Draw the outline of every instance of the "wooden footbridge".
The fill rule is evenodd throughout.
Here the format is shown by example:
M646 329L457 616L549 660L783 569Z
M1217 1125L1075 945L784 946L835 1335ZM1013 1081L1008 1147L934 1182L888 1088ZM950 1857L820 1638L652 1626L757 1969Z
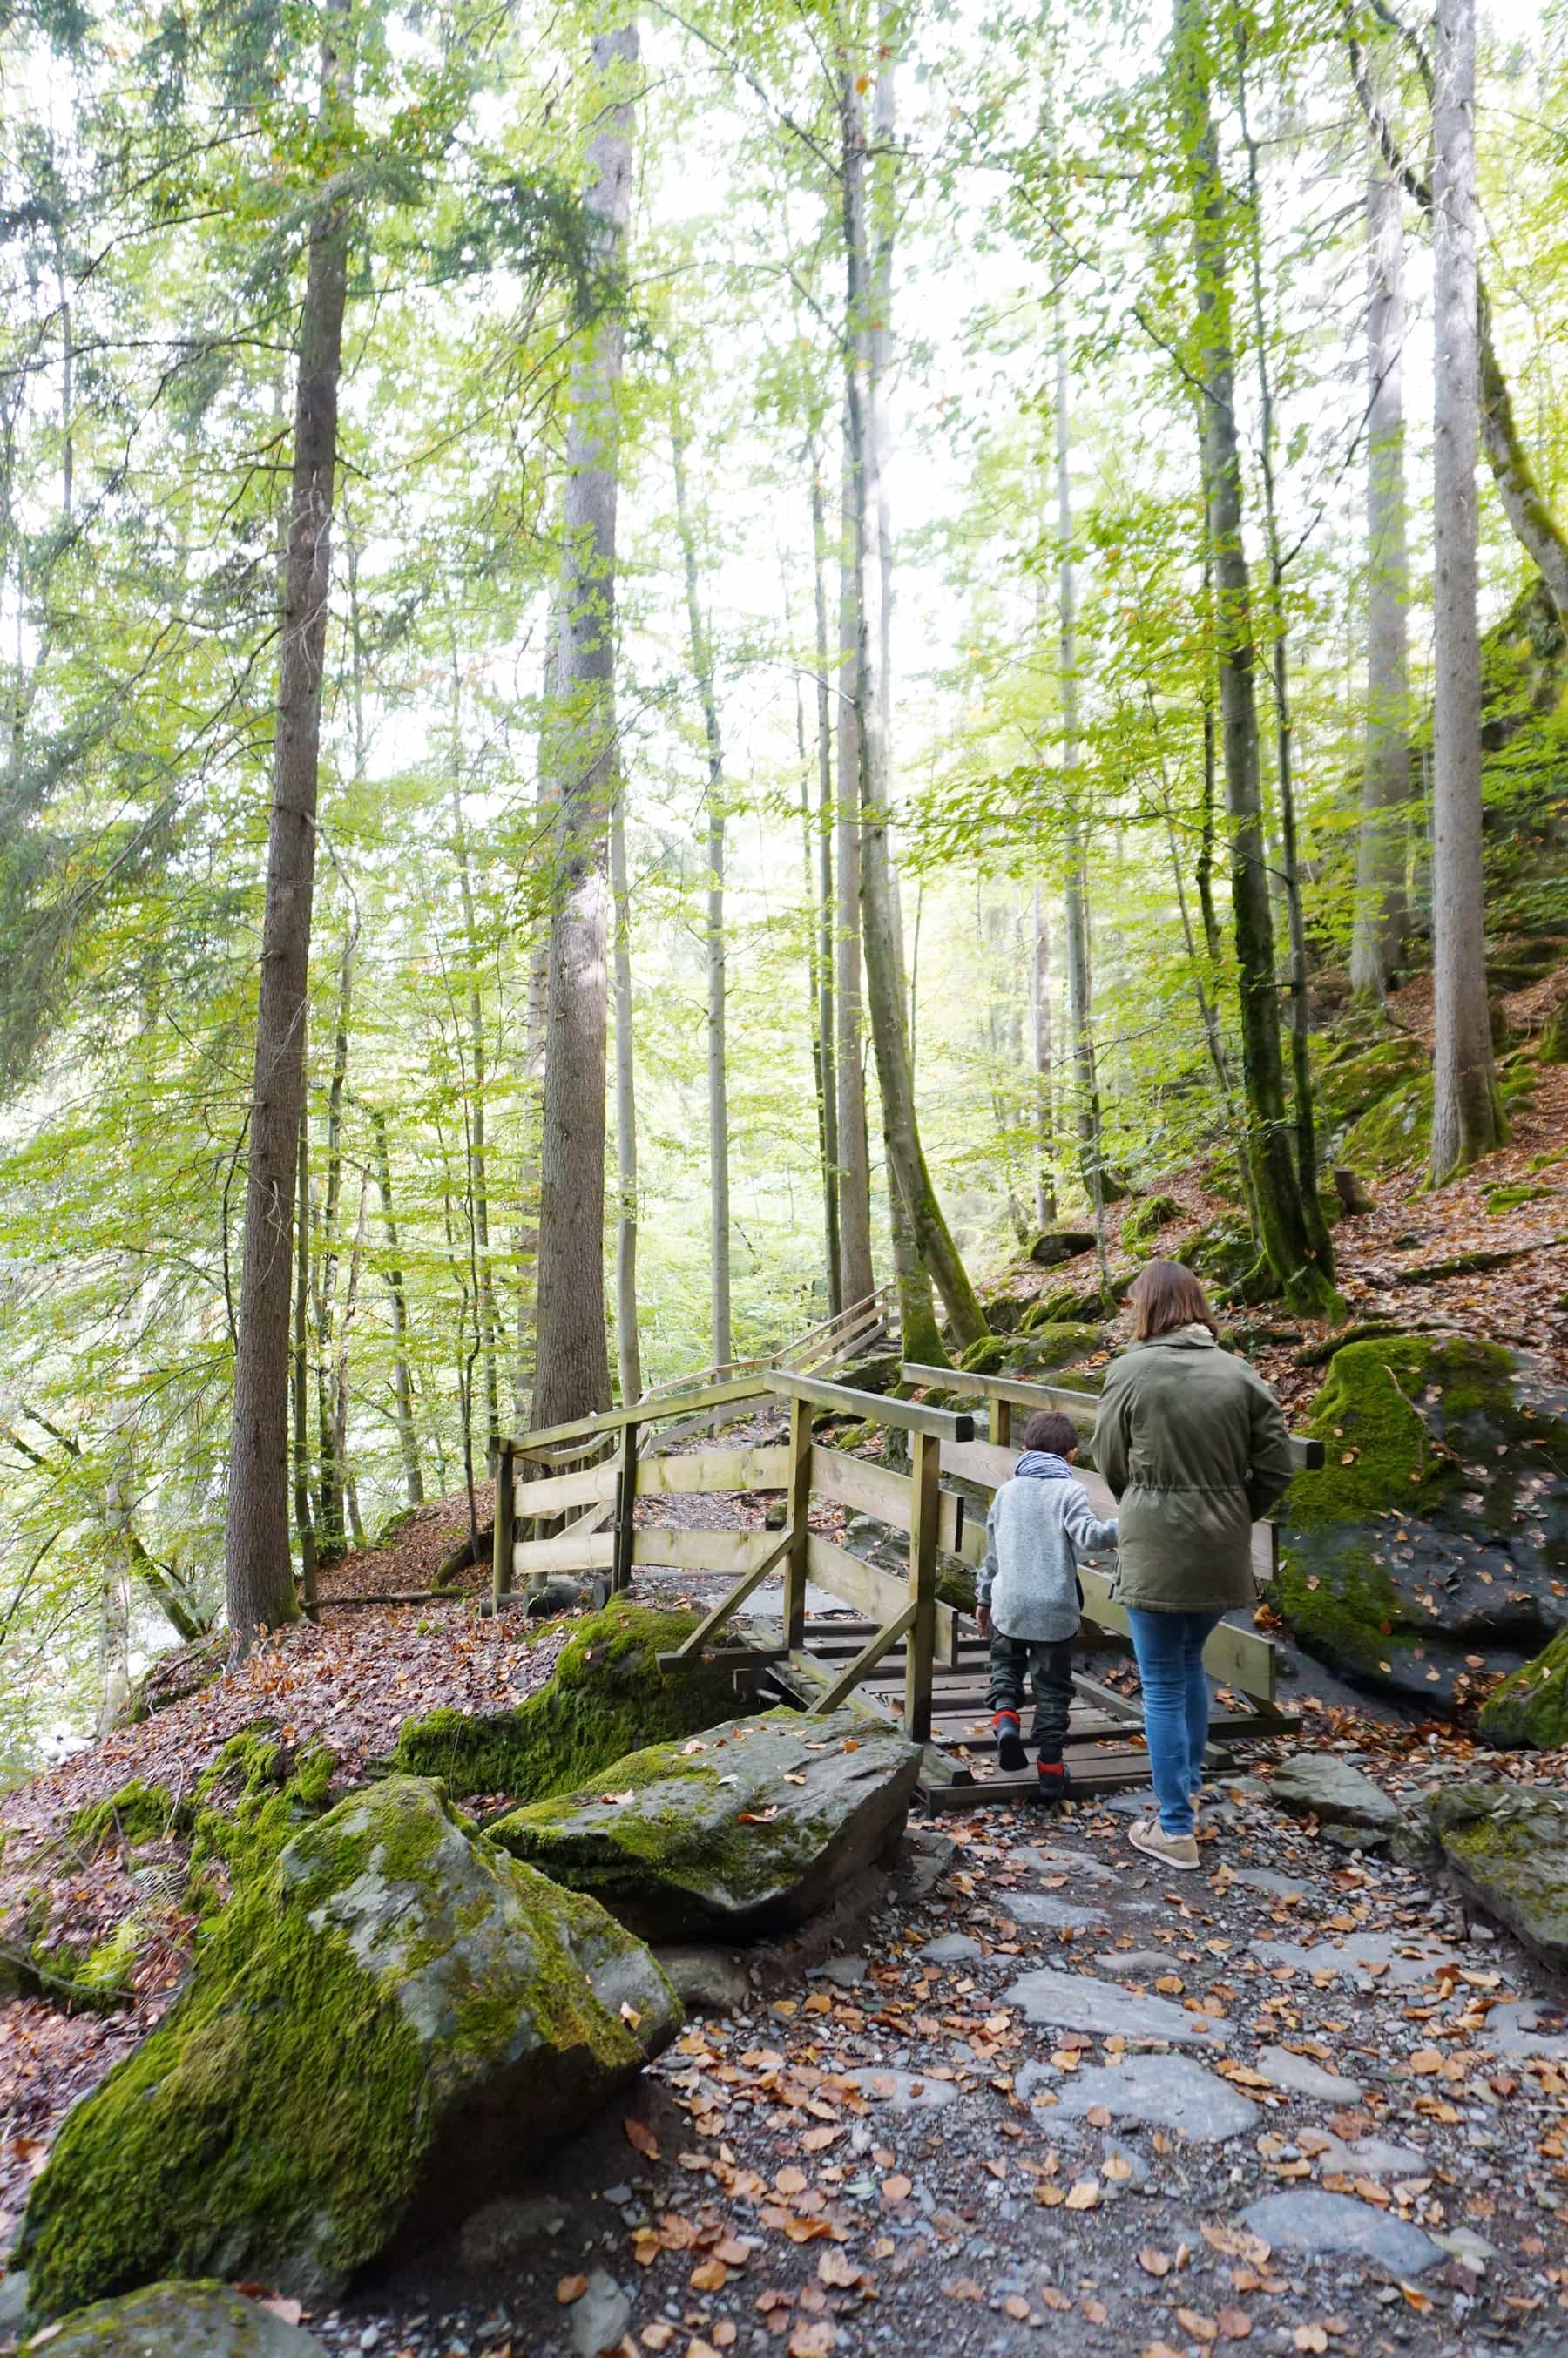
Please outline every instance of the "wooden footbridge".
M942 1599L943 1575L983 1561L987 1506L1014 1466L1013 1418L1044 1407L1067 1413L1088 1443L1098 1402L1085 1391L905 1364L905 1383L978 1401L974 1413L859 1390L821 1372L885 1329L885 1293L806 1337L789 1352L666 1388L628 1406L496 1444L493 1582L497 1602L552 1572L607 1574L611 1593L628 1588L638 1568L730 1574L733 1583L665 1669L673 1677L700 1656L733 1668L742 1689L820 1711L847 1704L902 1724L925 1748L923 1796L933 1810L1013 1799L1034 1789L1033 1770L1010 1777L997 1769L986 1700L986 1645L970 1617ZM1092 1792L1147 1780L1139 1703L1080 1673L1066 1756L1078 1791ZM1205 1663L1222 1689L1216 1739L1290 1725L1276 1698L1276 1647L1258 1631L1225 1622L1211 1636ZM637 1522L636 1502L697 1493L762 1498L776 1528L717 1529ZM812 1527L817 1501L872 1518L906 1541L906 1568L901 1577ZM672 1455L672 1443L768 1409L788 1414L787 1439L762 1444L703 1446ZM1108 1572L1084 1567L1086 1644L1127 1638L1126 1615L1113 1601ZM750 1621L741 1641L726 1627L770 1578L783 1585L776 1640ZM849 1421L908 1468L833 1447L816 1434ZM1254 1566L1265 1581L1274 1571L1273 1528L1254 1528ZM1115 1512L1109 1491L1086 1461L1081 1475L1098 1514ZM1293 1441L1298 1468L1323 1464L1321 1443ZM831 1610L807 1610L813 1590L834 1600Z

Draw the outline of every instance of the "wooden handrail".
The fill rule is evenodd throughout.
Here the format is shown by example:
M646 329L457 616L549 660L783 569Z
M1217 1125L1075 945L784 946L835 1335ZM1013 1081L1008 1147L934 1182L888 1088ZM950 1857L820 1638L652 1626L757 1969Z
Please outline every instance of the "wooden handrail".
M906 1363L902 1370L905 1382L977 1394L986 1399L1024 1408L1051 1410L1067 1415L1082 1434L1092 1435L1098 1414L1098 1397L1064 1388L1031 1383L1022 1379ZM1318 1438L1292 1434L1290 1438L1293 1464L1297 1470L1318 1470L1325 1464L1325 1444Z
M922 1404L888 1398L834 1382L785 1370L774 1370L769 1387L786 1397L881 1424L952 1442L964 1442L975 1439L975 1420L968 1413L926 1408Z

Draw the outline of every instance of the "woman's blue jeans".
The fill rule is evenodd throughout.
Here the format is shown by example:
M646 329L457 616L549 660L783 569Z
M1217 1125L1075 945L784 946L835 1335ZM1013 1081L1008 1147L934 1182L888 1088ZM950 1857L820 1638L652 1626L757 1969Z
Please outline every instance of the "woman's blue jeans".
M1223 1617L1218 1612L1162 1611L1128 1607L1128 1616L1142 1692L1145 1732L1161 1828L1169 1836L1191 1835L1194 1828L1194 1798L1202 1785L1204 1755L1208 1738L1210 1696L1201 1658L1208 1637Z

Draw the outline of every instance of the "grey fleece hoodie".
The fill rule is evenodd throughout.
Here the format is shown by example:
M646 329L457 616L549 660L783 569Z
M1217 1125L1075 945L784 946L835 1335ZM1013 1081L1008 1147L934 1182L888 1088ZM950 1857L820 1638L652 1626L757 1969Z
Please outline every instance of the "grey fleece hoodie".
M987 1517L987 1550L977 1581L978 1603L989 1607L997 1632L1027 1641L1061 1642L1076 1634L1080 1617L1077 1558L1117 1544L1117 1522L1098 1520L1065 1459L1047 1453L1027 1451L1019 1460L1014 1477L999 1487Z

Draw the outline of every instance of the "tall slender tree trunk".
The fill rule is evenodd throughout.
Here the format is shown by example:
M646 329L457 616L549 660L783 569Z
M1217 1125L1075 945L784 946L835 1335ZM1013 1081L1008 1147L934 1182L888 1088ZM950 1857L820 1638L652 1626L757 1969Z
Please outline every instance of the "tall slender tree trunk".
M869 1147L862 1033L860 749L855 684L859 637L859 588L853 471L849 417L846 410L838 616L838 795L835 837L837 888L837 1037L839 1230L845 1305L865 1301L875 1288L871 1248Z
M1054 1220L1057 1214L1054 1170L1049 927L1043 892L1036 884L1032 901L1031 1032L1037 1155L1034 1208L1036 1223L1043 1228Z
M642 1397L637 1272L638 1221L639 1217L630 926L631 919L622 795L618 793L611 815L611 872L613 906L614 1045L614 1084L616 1116L617 1193L615 1286L618 1375L622 1404L630 1405Z
M455 637L451 645L453 763L451 791L454 851L458 871L464 934L470 1087L468 1128L470 1194L477 1260L477 1316L488 1433L500 1434L496 1303L491 1253L491 1212L488 1163L487 1048L480 966L480 945L461 783L460 675Z
M1486 980L1482 838L1480 651L1477 615L1477 462L1479 396L1475 133L1475 0L1437 0L1433 113L1434 406L1433 988L1435 1022L1434 1096L1429 1176L1438 1185L1506 1141L1508 1132L1494 1068Z
M362 1174L359 1206L337 1339L334 1376L333 1432L335 1462L341 1470L344 1506L350 1536L358 1548L367 1542L360 1510L356 1483L348 1449L349 1383L350 1349L363 1259L369 1183L368 1174Z
M408 1314L398 1231L395 1211L386 1120L379 1109L372 1115L378 1187L387 1253L386 1281L391 1305L394 1344L394 1385L396 1420L406 1505L411 1508L423 1504L425 1495L414 1408L414 1391L408 1353Z
M1274 937L1264 845L1255 685L1256 665L1249 570L1242 538L1242 475L1235 406L1226 198L1211 109L1206 0L1175 0L1172 70L1192 224L1195 287L1195 372L1202 390L1202 447L1209 545L1212 552L1222 756L1230 833L1231 877L1250 1161L1262 1249L1272 1277L1292 1306L1306 1312L1338 1307L1331 1263L1313 1246L1292 1144L1274 970Z
M308 1349L310 1333L308 1122L303 1107L299 1124L296 1211L296 1280L293 1376L294 1433L293 1438L294 1509L300 1555L299 1590L307 1614L315 1618L317 1599L318 1540L311 1509Z
M535 1363L536 1289L549 927L535 915L531 924L527 946L527 975L520 1118L522 1142L518 1184L516 1346L513 1374L514 1432L527 1429ZM554 600L546 620L546 652L541 687L537 792L535 801L535 842L542 847L554 830L549 758L559 665L560 628Z
M1372 146L1367 189L1367 335L1368 374L1367 479L1368 590L1366 741L1350 969L1353 990L1380 1000L1393 982L1403 960L1407 925L1406 833L1411 779L1408 638L1409 576L1405 519L1402 360L1406 324L1401 189Z
M702 611L695 535L690 514L686 465L686 434L677 406L671 431L677 525L682 548L691 663L703 714L708 769L707 823L708 880L705 941L708 1002L708 1107L711 1350L713 1365L722 1367L731 1362L730 1170L726 1049L727 1001L725 910L725 784L721 732L711 653Z
M614 706L615 537L618 484L618 409L625 319L616 305L587 331L571 379L560 605L562 654L551 763L557 814L546 990L534 1424L545 1426L604 1409L610 1399L603 1263L607 965L611 915L605 875L606 835L618 773ZM622 266L632 194L632 79L641 56L637 26L617 0L591 44L597 127L587 150L594 178L584 200L593 224L591 259L610 282Z
M845 1306L839 1215L838 1078L834 961L833 757L832 700L834 683L830 675L827 598L827 540L826 501L819 451L813 438L811 491L816 674L817 812L815 830L816 882L816 1029L821 1127L824 1229L829 1315L837 1316Z
M1275 476L1275 414L1262 267L1262 193L1258 148L1248 118L1244 29L1237 20L1237 82L1242 135L1248 161L1247 241L1260 409L1260 439L1265 538L1270 577L1270 617L1276 760L1289 956L1292 1087L1297 1168L1307 1237L1319 1261L1332 1265L1332 1244L1319 1195L1316 1127L1311 1065L1307 946L1301 878L1294 773L1294 741L1285 602L1285 560L1279 524Z
M864 129L854 70L847 68L841 82L842 185L847 270L848 366L859 613L856 709L862 810L860 898L867 988L889 1160L924 1267L940 1292L956 1340L962 1349L988 1331L978 1297L951 1237L926 1166L918 1122L909 1054L901 939L890 845L888 790L881 682L882 577L877 533L881 492L880 435L871 349L874 298L868 237Z
M287 1456L289 1333L293 1292L292 1224L299 1121L304 1099L304 1043L313 884L320 724L337 447L337 417L350 224L344 205L331 198L319 204L311 223L299 346L278 690L233 1401L225 1560L227 1612L236 1650L246 1651L257 1632L292 1617L295 1609L288 1532ZM332 25L322 49L322 116L329 118L347 98L350 73L335 45L347 33L347 0L330 0Z
M335 1358L336 1294L339 1251L338 1233L343 1165L344 1107L352 1006L355 940L351 934L345 941L340 973L339 1000L333 1036L333 1060L328 1096L327 1143L315 1276L317 1337L316 1372L319 1469L320 1538L327 1549L341 1545L345 1535L343 1470L337 1445L330 1372Z
M1104 1261L1104 1214L1108 1193L1092 1022L1092 990L1085 836L1076 773L1079 756L1079 701L1076 627L1076 605L1070 463L1071 447L1070 387L1063 304L1059 288L1054 300L1055 446L1059 656L1063 739L1063 767L1066 782L1067 813L1065 892L1065 940L1069 1024L1073 1040L1075 1116L1081 1181L1092 1208L1098 1248Z

